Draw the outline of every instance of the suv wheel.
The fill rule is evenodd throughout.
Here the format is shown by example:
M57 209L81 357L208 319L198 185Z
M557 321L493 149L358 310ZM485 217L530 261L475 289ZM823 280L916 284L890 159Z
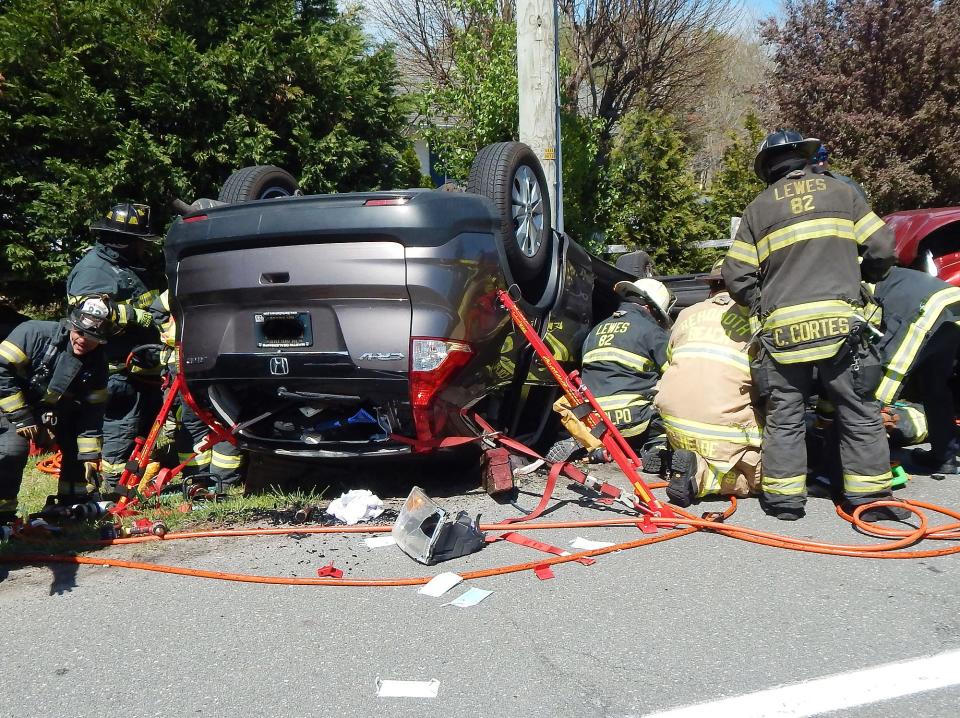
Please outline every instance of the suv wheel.
M234 172L224 184L219 194L218 199L223 202L234 203L290 196L294 195L298 190L297 180L287 171L273 165L260 165L247 167Z
M471 168L466 191L483 195L492 200L497 207L501 224L501 237L512 275L520 282L540 276L550 261L553 239L549 194L544 172L534 152L525 144L517 142L504 142L490 145L480 150Z

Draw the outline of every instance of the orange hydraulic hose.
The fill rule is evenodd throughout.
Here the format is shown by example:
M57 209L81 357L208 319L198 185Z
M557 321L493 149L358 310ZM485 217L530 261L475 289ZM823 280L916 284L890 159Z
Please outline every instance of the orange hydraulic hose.
M60 471L61 458L61 454L58 450L56 453L39 460L37 464L37 468L40 472L53 475L58 475Z
M923 558L960 553L960 545L942 549L907 551L895 551L925 538L958 539L958 523L930 527L922 508L960 519L960 513L921 501L877 501L871 506L900 506L916 514L921 524L909 530L880 527L861 521L860 514L868 507L858 507L851 516L838 509L838 513L867 535L895 537L893 541L871 545L830 544L805 540L722 523L736 511L736 498L730 497L730 504L717 521L699 519L677 508L678 518L651 518L655 525L678 529L671 532L574 554L462 573L464 579L482 578L528 570L645 546L703 530L762 545L823 554L869 558ZM64 555L23 554L16 556L1 556L0 563L64 563L109 566L204 578L251 583L287 585L347 586L392 586L421 585L431 580L432 576L376 579L347 579L271 576L230 573L123 560ZM110 545L197 538L298 534L349 533L377 533L391 530L391 526L353 526L349 527L302 527L186 532L159 537L149 536L124 538L91 542L96 545ZM640 521L636 516L591 521L541 522L525 524L483 524L481 530L534 530L631 525ZM650 488L661 488L663 483Z

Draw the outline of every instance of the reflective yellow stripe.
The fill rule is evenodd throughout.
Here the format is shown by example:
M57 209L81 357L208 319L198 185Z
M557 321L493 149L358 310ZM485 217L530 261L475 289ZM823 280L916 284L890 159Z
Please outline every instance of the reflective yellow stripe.
M855 313L855 307L851 304L842 300L823 300L775 309L771 312L763 324L765 331L802 321L839 317L849 317Z
M86 295L68 295L68 305L72 306L79 303L84 299Z
M727 252L726 259L730 259L744 263L754 267L759 267L759 262L756 247L742 240L736 239L731 245Z
M133 308L125 303L117 304L117 324L127 324L133 314Z
M108 392L106 388L94 390L88 393L85 399L87 403L93 404L97 404L106 402L108 397Z
M764 475L762 479L762 492L777 495L801 495L805 493L806 487L806 475L801 475L786 477L772 477Z
M609 396L595 397L598 404L606 411L631 407L636 406L645 406L650 404L651 400L646 398L639 394L617 394Z
M839 350L844 340L842 339L836 342L807 349L797 350L771 350L770 354L778 363L787 364L817 361L835 356Z
M8 340L4 340L0 345L0 358L12 365L17 366L27 362L27 356L20 347Z
M882 493L890 489L892 479L892 475L889 471L879 475L872 476L849 474L843 473L844 492L848 493L859 493L863 494L876 493Z
M653 366L653 362L646 357L621 349L613 347L605 347L591 350L586 353L583 358L583 364L596 363L606 361L622 365L638 371L644 371Z
M680 418L665 414L660 415L666 425L680 433L689 435L693 437L710 441L720 440L732 443L759 447L761 443L761 433L760 428L753 426L717 425Z
M220 453L214 450L212 456L212 466L219 468L230 469L237 469L243 464L243 458L242 454L229 455Z
M143 309L147 309L160 295L159 290L149 290L135 297L132 303L137 307Z
M673 351L671 361L684 357L695 358L729 365L746 373L750 373L749 359L745 352L738 351L734 348L703 342L689 342Z
M952 286L934 293L921 308L918 318L909 325L902 340L885 368L883 378L875 394L876 398L885 403L893 403L904 378L912 366L929 332L947 307L960 301L960 289Z
M895 412L903 412L911 423L913 427L913 440L917 443L921 443L927 441L928 429L926 418L924 413L916 408L911 406L898 407L894 407Z
M208 467L211 459L209 450L195 455L191 458L193 452L178 452L178 459L180 463L186 462L187 467Z
M83 454L100 453L102 446L102 437L77 437L77 445L78 453Z
M0 398L0 409L4 412L13 412L26 406L25 398L22 392L18 391L7 397Z
M646 431L649 426L649 420L645 420L639 424L628 428L619 429L619 433L625 438L636 436Z
M765 261L772 253L800 242L821 238L837 238L855 241L854 224L851 220L839 218L824 218L800 222L770 233L757 242L757 253L761 262Z
M858 244L862 244L868 240L876 231L882 228L885 224L881 218L871 211L866 215L855 223L854 230Z
M127 462L114 463L110 462L105 459L101 459L101 472L106 475L118 475L122 472Z

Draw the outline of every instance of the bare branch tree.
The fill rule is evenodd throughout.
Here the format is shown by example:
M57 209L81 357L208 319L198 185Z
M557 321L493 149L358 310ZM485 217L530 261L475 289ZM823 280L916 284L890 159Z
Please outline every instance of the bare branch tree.
M741 12L740 0L558 0L570 42L565 50L573 59L573 70L565 82L566 97L582 112L601 119L608 131L626 112L635 107L672 112L682 111L692 106L722 68L730 46L727 37L739 21Z

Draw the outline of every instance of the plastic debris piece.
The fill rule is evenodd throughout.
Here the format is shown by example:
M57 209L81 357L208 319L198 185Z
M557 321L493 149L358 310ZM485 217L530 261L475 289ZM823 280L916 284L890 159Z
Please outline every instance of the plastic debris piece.
M583 538L578 536L570 544L571 547L578 550L591 550L605 548L614 545L612 542L596 541Z
M492 591L478 588L471 588L453 600L443 605L451 605L459 607L471 607L476 605L492 594Z
M422 698L437 698L440 683L438 679L426 681L383 680L376 678L376 697L399 697Z
M363 539L366 545L371 548L378 548L397 544L396 543L396 539L391 535L384 535L382 536L370 537Z
M369 490L351 490L332 501L325 512L348 524L351 525L378 517L384 510L382 500Z
M327 577L335 579L342 578L344 574L343 570L337 568L331 563L318 569L317 570L317 575L322 578Z
M444 572L436 576L426 584L420 587L417 593L433 597L439 597L464 580L459 574L451 572Z

